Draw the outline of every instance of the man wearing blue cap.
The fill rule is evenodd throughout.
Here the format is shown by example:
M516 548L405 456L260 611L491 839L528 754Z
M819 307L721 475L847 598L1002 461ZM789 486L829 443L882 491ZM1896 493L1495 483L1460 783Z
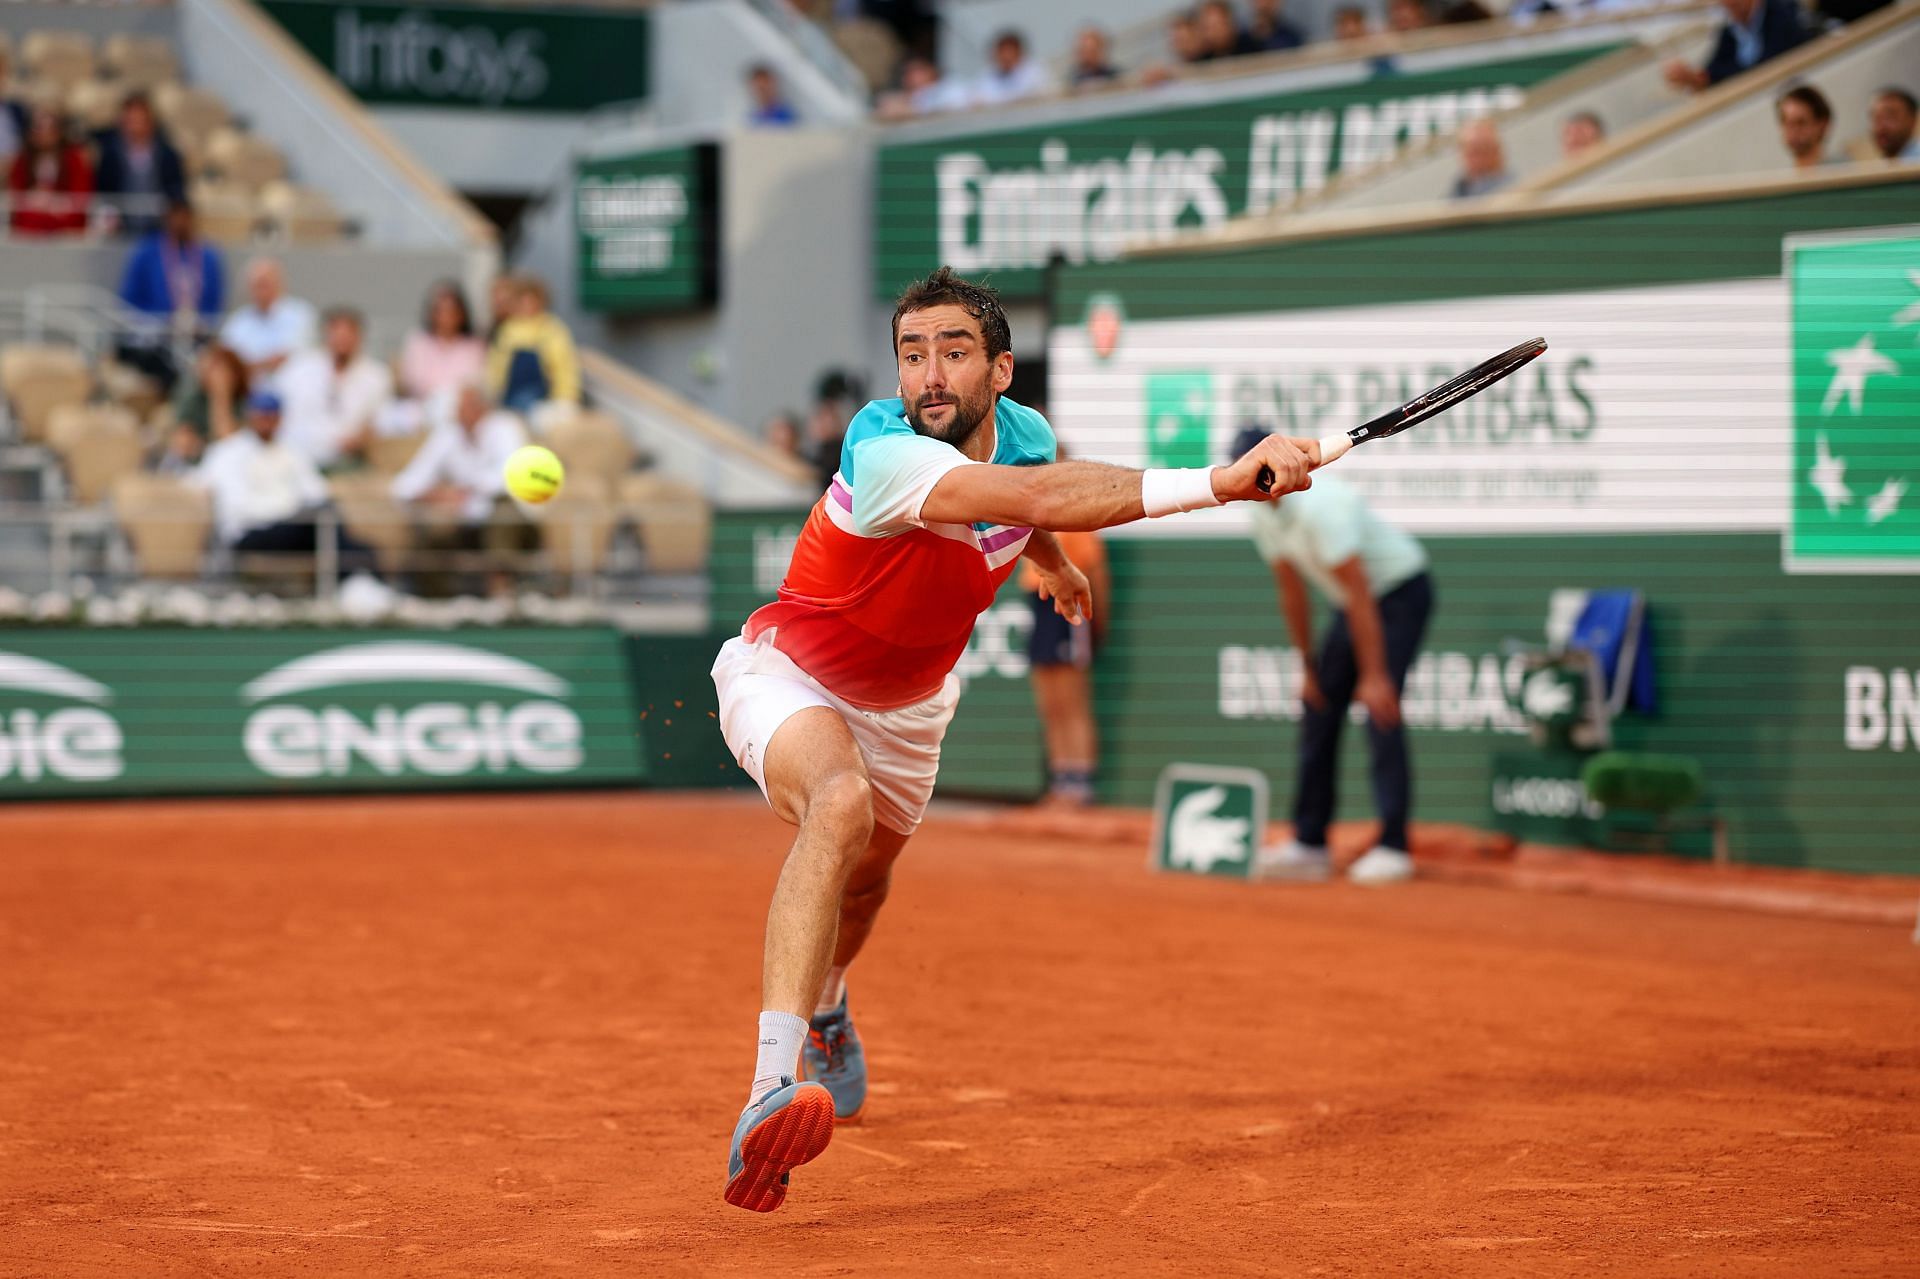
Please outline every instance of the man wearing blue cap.
M246 426L209 447L199 467L187 478L210 493L219 540L238 554L317 554L316 512L330 501L329 489L313 461L278 439L283 406L279 394L265 389L251 395L246 404ZM372 557L368 548L342 531L338 534L339 562L342 573L371 571Z
M1347 868L1350 880L1379 885L1412 877L1407 830L1411 803L1411 772L1399 698L1418 651L1434 601L1427 556L1419 541L1374 513L1355 490L1334 476L1317 473L1310 489L1248 507L1257 549L1274 569L1283 616L1302 659L1302 712L1293 839L1262 856L1262 873L1284 878L1319 880L1330 875L1326 835L1335 811L1340 734L1354 700L1367 708L1371 787L1382 829L1374 847ZM1335 617L1314 651L1307 581L1335 608ZM1255 429L1241 433L1236 456L1266 434Z

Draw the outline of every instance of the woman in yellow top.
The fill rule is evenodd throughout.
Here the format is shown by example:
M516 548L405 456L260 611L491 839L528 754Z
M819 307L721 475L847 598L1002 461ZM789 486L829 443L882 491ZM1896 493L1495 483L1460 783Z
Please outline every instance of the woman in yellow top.
M1044 730L1049 770L1049 788L1044 803L1077 807L1092 802L1099 742L1092 704L1091 664L1095 647L1104 634L1106 610L1110 607L1109 578L1103 542L1096 532L1065 532L1054 534L1068 559L1087 577L1098 605L1089 625L1073 626L1055 610L1054 603L1039 592L1039 575L1030 562L1023 566L1022 587L1029 593L1034 616L1029 645L1030 669L1037 707Z

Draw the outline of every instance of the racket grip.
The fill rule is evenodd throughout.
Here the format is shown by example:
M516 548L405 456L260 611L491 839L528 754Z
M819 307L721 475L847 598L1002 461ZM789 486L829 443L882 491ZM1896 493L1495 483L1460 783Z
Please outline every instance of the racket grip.
M1342 456L1354 445L1350 435L1342 433L1337 435L1322 438L1318 441L1319 461L1316 468L1328 465ZM1256 478L1256 487L1263 493L1271 493L1275 478L1271 467L1262 466Z
M1321 438L1318 442L1320 460L1318 466L1325 466L1343 456L1354 444L1349 434L1343 433Z

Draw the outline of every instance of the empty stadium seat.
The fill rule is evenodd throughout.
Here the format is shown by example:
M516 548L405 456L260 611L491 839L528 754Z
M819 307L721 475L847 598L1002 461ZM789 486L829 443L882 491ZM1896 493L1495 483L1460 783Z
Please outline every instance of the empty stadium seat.
M80 351L70 347L20 344L0 350L0 388L6 394L23 441L37 444L45 439L49 417L56 407L85 403L91 392L94 380Z
M251 239L260 221L257 201L252 191L245 186L219 180L203 178L192 183L189 192L201 232L215 243L243 243Z
M390 495L391 476L373 469L341 474L330 478L329 489L346 530L373 549L382 572L395 575L402 570L412 542L411 521L405 506Z
M176 144L183 135L204 140L229 123L230 114L224 102L217 96L207 91L174 83L167 83L156 87L154 93L155 105L161 120Z
M126 407L139 419L145 419L163 404L165 397L159 382L152 377L131 366L109 359L102 359L95 371L102 389L113 402Z
M108 128L116 122L122 102L134 86L127 82L115 79L88 79L73 83L66 91L63 104L64 111L80 129L91 132Z
M22 67L34 80L63 84L69 84L92 77L95 72L95 57L92 37L83 31L46 29L30 32L22 42L20 60Z
M179 72L178 61L171 44L163 37L138 35L121 32L108 36L101 47L101 63L106 72L134 86L150 89L176 78Z
M633 522L647 556L648 570L657 573L690 573L702 571L706 566L711 537L712 511L698 487L652 472L642 472L622 477L618 490L618 502L622 514Z
M542 545L547 553L552 570L559 575L598 571L605 561L618 515L611 482L603 475L589 473L570 477L558 495L538 510Z
M272 144L242 132L230 125L215 130L207 139L206 161L209 168L227 181L243 185L256 190L268 183L284 177L286 172L285 158Z
M620 423L606 414L588 410L578 412L554 422L542 437L542 442L558 456L569 473L569 480L576 475L595 475L613 479L630 469L634 459L634 449Z
M346 230L346 220L323 191L284 181L271 181L260 190L259 207L276 233L289 240L299 243L338 239Z
M137 473L123 476L112 485L111 498L116 517L132 549L141 575L156 578L197 578L213 520L209 494L172 477Z
M46 441L63 460L75 501L89 506L105 498L119 479L140 469L143 451L138 421L130 411L118 405L61 405L50 413Z
M428 433L423 431L405 435L374 435L368 445L367 460L371 469L385 479L395 475L407 465L425 442Z

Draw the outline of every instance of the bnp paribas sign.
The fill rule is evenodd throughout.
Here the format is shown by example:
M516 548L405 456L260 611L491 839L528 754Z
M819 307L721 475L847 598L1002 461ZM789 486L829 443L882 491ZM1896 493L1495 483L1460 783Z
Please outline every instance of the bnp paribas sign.
M909 127L881 143L876 184L876 290L891 297L906 281L941 264L990 277L1008 298L1039 296L1045 267L1056 254L1072 264L1112 261L1128 243L1167 240L1190 228L1218 226L1238 214L1257 212L1323 186L1336 173L1387 158L1404 145L1451 131L1463 120L1518 104L1528 87L1606 51L1606 46L1417 74L1375 76L1352 83L1288 93L1259 92L1191 105L1128 110L1034 126L983 132L946 132L933 141ZM1152 96L1128 95L1128 104L1153 103Z
M1791 238L1786 246L1792 310L1793 498L1786 559L1791 571L1839 573L1920 573L1920 226L1890 230Z
M356 789L434 789L636 782L644 778L638 718L620 637L610 630L518 629L425 636L402 632L310 631L259 632L59 630L0 631L0 797Z

